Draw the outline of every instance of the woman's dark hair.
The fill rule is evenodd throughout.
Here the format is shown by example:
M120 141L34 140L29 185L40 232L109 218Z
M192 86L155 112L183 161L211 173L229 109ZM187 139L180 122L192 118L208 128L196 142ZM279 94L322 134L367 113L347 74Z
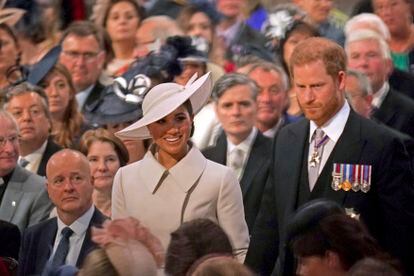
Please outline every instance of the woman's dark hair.
M136 12L140 22L144 19L145 15L145 11L144 8L139 5L138 4L136 0L110 0L107 8L105 12L105 14L103 22L103 27L106 27L106 24L109 14L110 11L115 4L122 2L126 2L131 4L134 8Z
M171 240L167 250L165 268L166 274L174 276L184 276L193 263L200 258L208 254L219 253L232 255L232 247L227 236L220 226L208 219L196 219L191 221L183 223L178 229L171 234Z
M122 141L113 134L107 130L102 128L91 130L86 131L82 136L80 142L79 149L86 157L92 144L97 141L104 142L111 144L116 152L119 159L120 165L121 167L127 164L129 160L129 155L127 150Z
M296 21L295 21L290 29L286 31L284 38L280 41L279 52L280 59L284 68L287 72L289 72L288 67L283 57L284 55L284 46L289 37L294 33L304 33L308 34L312 37L319 37L320 35L317 29L305 22L300 20Z
M190 116L194 116L193 111L192 105L190 100L188 100L183 104L184 106L187 110L190 115ZM194 133L195 129L194 121L193 121L191 126L190 137L192 137Z
M368 233L368 231L361 222L344 214L332 214L323 218L315 225L305 230L292 239L292 243L293 253L297 256L301 257L318 256L324 256L328 250L338 254L342 266L346 271L354 264L365 257L374 257L385 260L390 259L388 255L382 251L376 240Z

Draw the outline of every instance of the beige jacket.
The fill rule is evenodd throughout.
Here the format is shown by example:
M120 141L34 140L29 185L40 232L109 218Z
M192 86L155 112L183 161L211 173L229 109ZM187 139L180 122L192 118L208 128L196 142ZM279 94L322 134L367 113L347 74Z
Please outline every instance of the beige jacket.
M206 159L196 147L192 147L188 154L168 171L156 160L152 152L148 151L142 160L121 168L116 174L113 187L112 200L112 215L114 219L130 216L137 218L160 239L165 249L168 247L171 232L177 229L183 222L198 218L207 218L217 223L222 227L229 237L236 255L240 261L244 260L249 242L249 236L247 227L244 217L244 211L240 186L235 175L229 168Z

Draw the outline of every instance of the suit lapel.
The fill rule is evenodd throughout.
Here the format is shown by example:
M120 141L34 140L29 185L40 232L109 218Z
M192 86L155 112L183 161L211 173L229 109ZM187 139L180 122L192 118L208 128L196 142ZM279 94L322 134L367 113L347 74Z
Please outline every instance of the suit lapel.
M85 236L79 255L76 264L77 267L81 267L82 264L86 256L96 245L91 239L91 226L100 227L102 224L107 218L95 207L95 210L90 222L87 230Z
M223 131L218 138L216 142L216 144L212 150L213 154L211 155L214 156L216 160L212 160L214 161L221 164L226 165L227 159L227 140L224 131Z
M39 244L41 247L39 251L38 249L38 257L36 261L37 265L40 269L37 271L42 271L49 259L52 253L55 240L57 232L57 220L58 219L55 218L51 219L47 226L42 230L41 235L38 236L40 237L36 237L34 238L39 238Z
M303 163L303 160L305 152L306 144L308 142L309 130L309 121L304 119L299 122L294 126L288 130L288 142L292 146L285 150L288 151L282 156L286 158L285 160L278 160L285 163L284 167L285 166L289 166L286 170L289 175L286 175L285 179L281 179L279 180L285 183L276 184L283 187L282 192L286 195L281 197L285 199L286 210L287 214L291 214L296 209L297 203L297 196L300 183L301 171ZM296 149L292 150L293 146ZM279 166L276 163L275 166ZM276 197L280 199L280 196Z
M270 150L266 145L263 135L259 131L256 136L255 140L250 151L250 155L245 168L243 174L242 178L240 182L243 198L246 196L247 192L252 184L254 177L257 173L262 167L264 162L266 162L266 156L265 152Z
M389 125L390 123L394 121L394 118L397 114L398 110L395 110L393 103L394 101L394 97L393 92L394 91L390 90L384 100L379 109L377 109L372 116L385 124Z

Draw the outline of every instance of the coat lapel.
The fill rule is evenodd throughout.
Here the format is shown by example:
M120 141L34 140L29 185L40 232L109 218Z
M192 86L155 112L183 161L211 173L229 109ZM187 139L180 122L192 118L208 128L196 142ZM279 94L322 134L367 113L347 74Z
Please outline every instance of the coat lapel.
M374 112L373 117L384 123L388 125L395 120L394 118L397 114L398 110L395 110L393 103L394 101L394 97L393 92L394 91L390 90L384 100L379 109L378 109Z
M243 173L240 183L243 196L244 199L249 189L252 184L254 177L257 173L263 166L266 161L266 151L271 150L267 146L267 144L262 134L259 131L256 136L255 140L250 151L250 155Z
M86 256L90 251L96 247L96 245L91 239L91 226L100 227L102 224L107 218L95 207L95 210L90 222L87 230L85 236L79 255L76 264L77 267L81 267L82 264Z
M39 267L38 271L42 271L46 265L52 253L53 249L53 247L57 232L57 220L58 219L55 218L51 219L47 226L42 229L42 232L40 236L34 238L39 238L39 245L41 245L41 247L39 251L38 252L38 257L36 261L36 265Z
M288 130L288 136L287 138L291 147L285 150L284 154L281 156L285 157L285 160L278 160L281 162L285 162L284 166L289 166L285 171L289 174L284 176L284 179L280 179L280 181L285 183L277 183L275 184L283 187L282 191L285 196L278 196L277 198L285 198L286 214L291 214L296 209L297 201L297 195L300 183L301 172L303 161L305 150L306 143L308 142L309 130L309 121L304 119L299 122ZM296 149L292 150L293 146ZM276 163L275 166L279 166Z

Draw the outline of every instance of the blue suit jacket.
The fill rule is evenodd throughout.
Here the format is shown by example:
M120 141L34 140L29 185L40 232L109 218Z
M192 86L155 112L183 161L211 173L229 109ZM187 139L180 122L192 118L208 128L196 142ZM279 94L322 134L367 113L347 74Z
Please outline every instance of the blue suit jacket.
M19 260L19 271L18 275L26 276L29 275L41 275L52 253L54 243L57 232L57 218L55 217L29 228L24 232L23 237ZM78 267L80 267L87 254L91 251L96 248L96 244L91 241L91 226L99 226L107 219L96 207L88 228L76 265Z

